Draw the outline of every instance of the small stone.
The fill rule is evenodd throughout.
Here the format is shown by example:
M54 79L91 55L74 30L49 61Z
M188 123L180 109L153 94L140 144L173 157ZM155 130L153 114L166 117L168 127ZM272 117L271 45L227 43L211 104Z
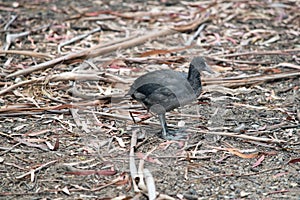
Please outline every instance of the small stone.
M297 187L299 185L297 183L293 182L289 184L293 187Z
M250 192L241 191L240 193L240 197L245 197L251 194Z
M181 120L178 122L178 127L184 127L185 125L185 121Z

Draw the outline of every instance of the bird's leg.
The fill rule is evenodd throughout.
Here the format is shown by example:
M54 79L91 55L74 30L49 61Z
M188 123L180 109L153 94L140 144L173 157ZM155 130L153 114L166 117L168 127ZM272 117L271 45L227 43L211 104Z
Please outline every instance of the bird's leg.
M182 140L186 139L186 137L187 135L181 132L178 132L173 130L169 130L167 126L166 120L165 113L161 114L158 115L162 128L162 138L166 139L167 140Z
M162 134L163 138L166 138L168 133L167 123L166 122L165 113L161 114L158 115L162 128Z

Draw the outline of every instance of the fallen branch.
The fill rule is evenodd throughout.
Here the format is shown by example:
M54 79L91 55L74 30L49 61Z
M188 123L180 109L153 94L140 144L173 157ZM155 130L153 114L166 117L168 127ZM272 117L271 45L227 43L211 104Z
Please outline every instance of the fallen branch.
M87 73L86 74L80 73L82 74L71 72L65 72L63 73L49 76L45 76L37 78L31 80L27 80L19 82L6 88L1 90L0 92L0 96L13 90L18 87L35 83L39 82L50 81L94 81L115 82L127 83L128 82L121 80L123 79L117 79L113 77L109 78L105 78L106 75L102 73L103 74L99 74L93 73L95 74Z
M17 71L7 76L7 78L9 78L21 75L26 75L31 73L35 71L42 70L52 67L54 65L65 63L70 63L76 60L77 62L79 61L77 60L82 61L85 59L96 57L105 54L121 49L130 48L128 47L139 45L151 39L161 36L167 35L171 33L172 33L176 32L170 29L166 29L158 32L151 33L147 35L139 37L134 38L130 40L119 43L109 46L97 49L92 48L84 50L79 52L71 53L67 55L39 64L22 70Z
M239 77L219 78L214 78L204 79L203 82L204 84L209 85L220 85L228 87L236 87L250 85L268 81L272 81L285 78L290 78L300 76L300 71L298 70L296 70L285 72L280 73L264 75L251 76L245 77Z
M206 134L217 135L231 137L246 139L255 141L259 141L269 143L286 143L288 142L283 140L272 138L258 137L252 136L241 134L232 133L228 132L220 132L204 131L196 131L199 133Z
M266 51L255 51L247 52L237 53L222 55L222 57L234 57L241 56L258 55L290 55L292 53L299 53L300 51L300 49L298 48L294 49L288 49L282 50Z
M203 20L198 18L191 23L187 25L180 26L171 28L167 28L159 31L155 31L151 33L138 37L133 38L129 40L109 46L97 48L92 48L84 50L79 52L71 53L43 63L21 70L14 72L6 77L9 78L21 75L26 75L31 73L35 71L42 70L46 69L58 64L65 63L71 63L75 61L81 61L88 58L92 58L109 53L115 51L119 49L125 49L134 46L140 45L150 40L167 35L173 34L178 32L182 32L191 31L197 28L201 24L208 21L208 19Z
M49 55L50 54L35 52L31 51L17 50L0 50L0 54L12 54L21 55L34 57L41 58L53 58L53 56Z
M31 170L28 172L24 174L17 177L15 178L18 179L24 178L24 177L29 175L34 176L34 172L35 173L44 168L57 162L59 160L55 160L51 161L42 165L41 166L36 168L36 169Z

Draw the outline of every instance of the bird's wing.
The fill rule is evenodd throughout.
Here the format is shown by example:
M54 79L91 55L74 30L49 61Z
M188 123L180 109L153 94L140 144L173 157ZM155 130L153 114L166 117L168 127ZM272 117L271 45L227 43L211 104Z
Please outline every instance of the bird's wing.
M153 71L141 76L135 80L130 89L128 93L131 94L136 90L141 87L145 85L151 84L158 85L166 85L179 84L176 82L181 82L187 79L185 77L183 74L184 73L177 72L170 70L159 70L157 71Z
M179 84L181 85L176 84L178 85L168 85L161 87L160 87L154 91L149 95L148 94L147 98L143 100L146 101L146 104L149 105L159 104L165 108L168 111L178 107L183 106L189 103L195 99L195 95L192 88L190 86L186 88L185 84Z
M153 112L156 113L163 113L165 112L173 109L180 106L180 104L176 97L176 95L167 87L160 87L154 91L143 100L144 104Z
M171 110L175 108L186 104L190 102L195 99L195 95L193 90L183 73L177 72L170 70L161 70L157 71L151 72L142 76L135 80L130 89L128 93L130 95L137 100L143 103L148 108L154 105L158 104L162 106L167 110Z

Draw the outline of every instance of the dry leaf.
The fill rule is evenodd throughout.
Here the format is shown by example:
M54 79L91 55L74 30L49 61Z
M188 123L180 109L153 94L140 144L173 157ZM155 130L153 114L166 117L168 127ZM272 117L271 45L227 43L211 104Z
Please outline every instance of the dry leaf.
M45 142L47 146L50 150L54 150L54 147L50 142L46 141Z
M64 173L67 174L82 176L86 176L95 174L100 175L111 176L116 174L117 172L118 171L110 170L75 170L73 171L69 171Z
M117 60L113 60L109 63L106 65L109 66L111 68L115 69L126 68L128 67L124 61L120 59L115 59Z
M288 161L288 164L293 164L299 162L300 162L300 158L294 158L296 159L292 159Z
M152 51L148 51L140 54L141 57L148 57L152 55L160 55L158 54L162 55L167 54L172 52L173 51L165 50L150 50Z
M30 132L24 134L24 136L36 136L50 132L52 131L49 129L44 129L46 130L41 130L36 132L32 132L28 133Z
M57 137L55 143L53 150L55 151L58 150L59 146L59 137Z
M239 156L239 157L248 159L250 158L254 158L258 156L258 153L248 154L244 154L239 152L237 149L227 148L226 150L234 154L235 155Z
M253 164L252 168L254 168L260 165L264 159L265 157L265 155L263 155Z
M124 143L122 138L118 137L114 137L117 141L120 147L125 148L126 147L125 143Z
M66 185L62 190L65 194L70 195L70 193Z

